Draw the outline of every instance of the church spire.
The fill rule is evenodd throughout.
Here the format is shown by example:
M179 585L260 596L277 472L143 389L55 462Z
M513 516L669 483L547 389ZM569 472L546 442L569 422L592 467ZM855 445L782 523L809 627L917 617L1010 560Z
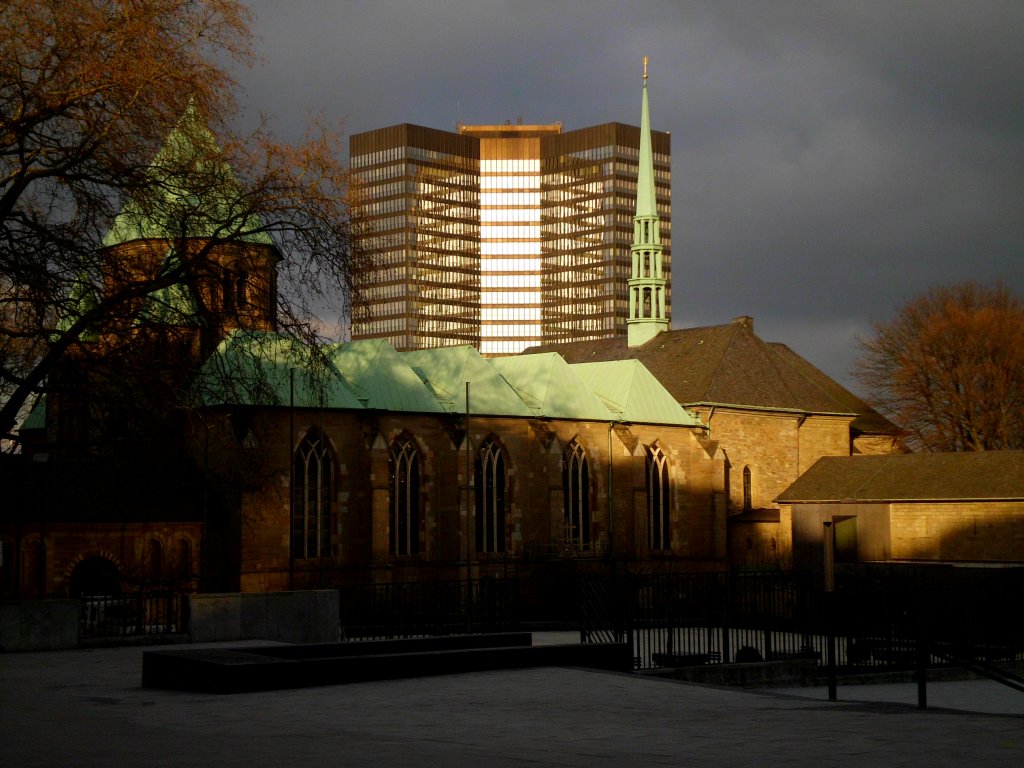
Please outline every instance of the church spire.
M637 205L634 220L634 238L631 247L631 276L629 280L629 316L627 322L627 342L630 347L642 345L669 327L666 309L667 282L663 276L663 251L660 239L647 89L647 70L648 58L644 56L643 88L637 187Z

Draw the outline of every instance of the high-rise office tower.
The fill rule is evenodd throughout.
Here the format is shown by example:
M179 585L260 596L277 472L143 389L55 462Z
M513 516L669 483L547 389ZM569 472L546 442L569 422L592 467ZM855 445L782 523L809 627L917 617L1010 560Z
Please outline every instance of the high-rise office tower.
M354 339L386 338L399 350L472 343L485 355L515 354L532 345L625 336L629 304L641 139L641 128L613 122L563 133L561 125L527 125L511 122L501 125L461 125L456 133L403 124L351 136L350 154L363 222L360 242L367 264L356 276L358 296L352 331ZM670 319L670 135L648 130L654 194L651 214L659 218L663 318Z

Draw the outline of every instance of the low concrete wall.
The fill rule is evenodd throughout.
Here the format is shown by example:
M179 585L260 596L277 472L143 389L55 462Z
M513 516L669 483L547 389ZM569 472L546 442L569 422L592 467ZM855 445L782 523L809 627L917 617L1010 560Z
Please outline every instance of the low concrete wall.
M698 666L671 668L650 671L647 674L706 684L746 687L778 687L794 685L813 685L818 671L816 660L795 660L748 663L711 664Z
M190 634L192 642L202 642L257 639L294 643L331 643L340 641L339 608L339 593L335 590L310 590L293 592L196 594L189 596Z
M513 646L491 645L509 637L468 636L470 637L395 641L341 643L331 646L301 647L294 652L289 647L196 649L144 652L142 686L224 694L449 674L500 669L514 669L543 666L578 666L628 672L633 664L629 646L624 643L533 646L522 644L523 639L512 637Z
M0 603L0 652L57 650L77 647L79 638L80 603L76 600L44 600Z

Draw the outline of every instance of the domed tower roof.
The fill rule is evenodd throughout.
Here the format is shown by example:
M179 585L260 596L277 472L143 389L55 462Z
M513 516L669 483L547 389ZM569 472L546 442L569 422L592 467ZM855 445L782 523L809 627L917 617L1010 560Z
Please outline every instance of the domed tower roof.
M138 240L193 238L226 240L277 247L259 216L250 206L250 201L194 103L190 104L153 160L147 172L151 184L128 200L103 239L103 246L110 247Z

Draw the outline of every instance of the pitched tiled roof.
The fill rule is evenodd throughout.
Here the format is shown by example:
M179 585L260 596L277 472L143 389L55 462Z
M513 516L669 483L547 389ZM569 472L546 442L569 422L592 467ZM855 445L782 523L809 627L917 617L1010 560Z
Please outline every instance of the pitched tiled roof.
M989 452L902 454L821 458L775 500L781 503L816 503L913 501L1024 500L1024 451L987 451Z
M492 358L491 363L530 408L533 415L540 417L602 421L611 421L616 417L596 394L574 373L571 367L557 354Z
M365 404L367 408L393 411L431 413L444 413L443 409L437 398L402 357L387 341L380 339L353 341L331 345L328 349L328 354L335 366L347 380L356 385L365 395Z
M703 404L801 412L805 413L855 415L861 427L894 435L899 430L855 396L783 345L765 342L755 335L750 318L740 318L726 325L665 331L642 346L629 347L624 338L546 345L529 349L524 353L556 352L572 363L635 359L642 363L683 406Z
M897 435L900 431L894 424L854 394L823 372L798 355L785 345L780 343L771 343L771 347L798 372L823 390L845 410L858 414L852 425L854 431L863 434Z
M475 348L468 346L453 346L411 351L400 353L403 360L422 380L447 413L466 413L466 383L470 384L469 400L471 413L481 415L528 416L533 414L510 384L493 365L493 361L482 357Z
M625 360L574 364L569 367L603 402L621 421L660 424L675 424L687 426L697 426L700 422L693 414L685 410L645 367L638 360Z
M296 339L272 332L233 330L218 346L202 367L195 385L195 394L199 403L206 406L231 404L356 409L363 409L367 394L346 379L330 361Z

